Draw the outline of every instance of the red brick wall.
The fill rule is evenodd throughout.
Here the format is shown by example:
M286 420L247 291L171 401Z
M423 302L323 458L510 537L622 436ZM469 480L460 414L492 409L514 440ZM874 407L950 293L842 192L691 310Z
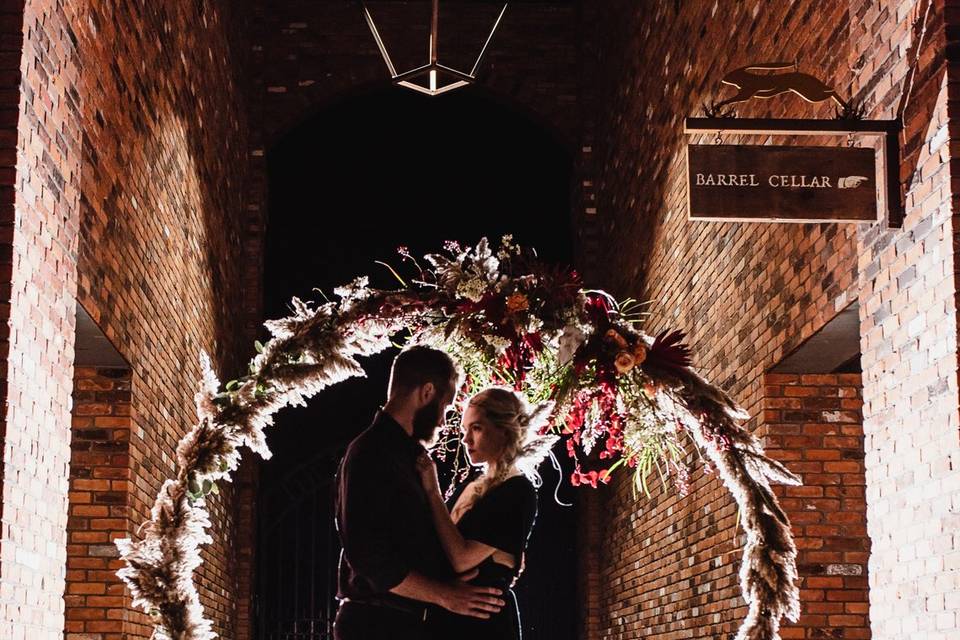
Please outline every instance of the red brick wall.
M27 2L19 20L17 2L4 4L0 83L15 87L21 70L20 91L0 95L3 106L19 100L18 117L4 119L0 126L17 125L0 143L0 150L18 145L15 180L10 170L5 233L0 240L8 249L7 285L0 284L4 304L9 299L9 352L4 359L6 409L4 425L2 564L0 568L0 614L13 638L62 638L67 547L68 479L76 301L80 301L132 367L129 460L124 522L110 522L109 536L133 532L145 518L161 481L173 472L173 445L195 419L194 395L199 377L198 351L207 349L224 378L235 377L253 350L239 318L260 290L243 289L243 193L247 146L242 80L247 52L245 3L99 2L54 3L40 0ZM204 552L205 563L198 576L202 600L220 635L231 638L236 587L233 554L234 493L228 490L212 504L215 543ZM112 621L106 628L87 627L86 638L121 627L127 637L148 637L146 617L129 611L129 594L122 604L71 600L71 624L85 616ZM73 530L76 542L102 538L100 531ZM75 572L68 597L82 595ZM70 528L82 525L76 501Z
M258 73L255 100L262 101L262 142L268 147L285 133L332 101L373 87L389 85L390 75L357 4L333 2L264 3L257 5L253 34ZM572 147L578 139L578 13L574 3L511 4L494 38L479 74L481 89L531 113ZM425 64L429 31L429 2L371 2L371 10L398 72ZM500 9L491 3L452 3L441 7L439 51L441 63L469 71Z
M115 574L122 565L112 541L127 534L130 511L128 496L135 482L130 469L129 443L132 423L130 381L130 369L85 367L77 366L75 370L73 402L67 558L67 571L65 640L119 640L124 630L125 587Z
M5 380L2 516L0 535L0 612L5 636L16 640L59 637L62 633L66 537L70 413L76 285L75 256L77 245L80 152L77 138L80 116L73 91L79 69L63 14L48 2L4 3L2 72L4 119L2 189L4 262L8 262L0 289L4 304L1 312L10 332L4 362ZM17 103L16 117L10 109ZM11 151L16 146L16 161Z
M247 147L242 73L246 55L244 3L226 2L179 3L83 2L71 18L84 64L78 89L84 114L81 225L78 252L79 300L132 367L129 472L133 481L126 499L129 509L125 529L130 534L145 520L162 481L174 473L174 445L196 419L194 396L200 376L198 352L206 349L224 380L240 375L253 350L242 324L244 308L260 291L244 292L243 203ZM235 494L229 486L210 502L214 543L203 550L197 581L202 603L218 634L229 639L234 634L237 581L234 553ZM127 637L149 637L148 619L139 613L124 614Z
M656 482L650 483L651 497L640 496L635 510L623 507L636 499L629 482L615 482L613 493L587 491L580 525L582 637L624 640L640 637L665 640L678 637L711 639L732 637L746 612L741 600L737 572L743 537L737 523L736 505L718 479L697 471L692 475L691 494L685 498ZM797 623L786 622L780 633L784 640L814 638L870 639L867 568L870 546L865 520L863 433L861 419L860 376L855 374L808 375L766 374L756 430L770 456L783 462L803 479L803 486L775 488L792 522L798 550L802 615Z
M798 551L798 570L801 580L802 615L797 624L787 624L781 634L783 638L823 638L870 639L867 564L871 545L866 530L866 510L861 388L861 376L857 374L819 374L815 375L767 374L764 378L764 392L762 422L757 431L770 457L782 461L803 480L802 486L774 487L782 505L790 517Z
M686 221L683 116L699 114L702 103L729 95L718 83L724 71L757 60L793 60L864 104L869 118L894 118L904 88L926 3L826 2L762 3L636 3L618 0L600 6L594 90L598 116L595 154L598 221L609 256L602 286L653 301L650 331L673 325L687 332L701 372L730 390L755 416L763 409L763 374L853 300L860 302L868 519L873 547L869 571L872 633L874 638L945 637L957 610L956 541L946 532L957 529L949 507L957 501L957 415L955 270L945 53L944 3L934 1L906 115L902 176L907 185L907 217L903 230L889 231L880 226L693 223ZM734 575L713 570L717 564L734 566L739 554L729 499L712 501L715 480L695 479L695 494L683 504L661 496L635 502L624 480L605 498L599 528L617 540L601 549L604 632L616 630L627 638L657 627L655 616L698 610L715 634L731 630L742 608L739 594L728 589ZM644 610L645 622L619 628L618 621L635 601L634 581L660 557L674 563L678 555L708 568L696 596L675 604L665 596ZM740 116L832 117L832 111L789 96L740 107ZM668 535L686 532L707 505L712 520L707 543L695 536L681 543Z
M259 466L255 454L245 451L234 481L237 496L235 521L236 531L235 549L237 590L235 594L236 608L235 640L251 640L254 636L254 595L253 590L256 583L256 550L258 525L257 518L257 501L259 486Z
M10 305L12 301L13 252L15 231L14 191L16 182L16 158L18 134L20 67L23 39L22 35L23 3L17 2L4 7L0 13L0 26L2 37L0 52L3 97L0 106L2 117L0 124L0 172L0 193L3 199L0 203L0 406L6 407L8 399L8 379L10 344ZM0 451L5 452L0 455L0 522L6 522L3 496L7 495L7 485L5 475L7 410L0 412ZM5 541L6 536L0 533L0 580L4 574L4 565L10 562L10 556L5 558L9 542ZM13 617L8 600L0 593L0 618ZM11 574L8 567L6 576Z
M577 582L576 589L579 603L578 636L585 639L594 637L601 624L600 596L602 588L601 582L599 552L601 546L602 534L597 525L601 521L600 502L595 492L584 491L578 496L577 509L577 528L576 537L578 549L577 560Z

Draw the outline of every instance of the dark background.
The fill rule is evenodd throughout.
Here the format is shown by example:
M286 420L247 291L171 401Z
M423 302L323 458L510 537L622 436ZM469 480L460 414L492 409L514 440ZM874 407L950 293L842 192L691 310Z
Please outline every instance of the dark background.
M510 232L519 243L535 247L545 260L569 264L572 260L570 229L570 152L536 123L470 87L434 98L399 88L387 87L365 92L332 104L299 126L268 152L269 212L265 274L265 310L267 319L288 315L290 298L324 300L314 287L331 296L333 288L365 273L376 286L393 287L396 281L375 259L399 266L398 245L408 246L415 256L439 250L446 239L474 244L484 235L493 241ZM337 545L330 510L330 482L345 444L367 426L385 396L389 364L395 351L364 361L369 378L348 380L312 398L308 407L282 409L267 439L274 456L262 466L259 512L257 614L261 638L280 638L280 632L314 633L303 638L321 637L334 604ZM553 496L559 477L550 464L543 464L539 516L530 544L526 571L516 588L526 640L574 640L576 626L574 508L557 506ZM567 482L558 491L564 503L575 499Z

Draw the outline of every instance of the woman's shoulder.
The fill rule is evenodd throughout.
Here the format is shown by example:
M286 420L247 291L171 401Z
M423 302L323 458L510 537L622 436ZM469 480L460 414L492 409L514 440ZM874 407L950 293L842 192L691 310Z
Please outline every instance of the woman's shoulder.
M512 482L512 486L519 487L525 490L536 491L534 485L526 475L519 473L520 474L513 475L507 478L503 481L502 486Z
M508 494L528 501L531 499L536 502L537 496L537 490L533 483L524 474L520 474L509 477L494 488L491 492L496 491L503 494Z

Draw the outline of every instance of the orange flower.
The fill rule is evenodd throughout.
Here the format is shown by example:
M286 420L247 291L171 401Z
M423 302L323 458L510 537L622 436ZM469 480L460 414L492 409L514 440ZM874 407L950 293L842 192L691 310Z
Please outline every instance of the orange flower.
M620 351L617 356L614 363L615 367L620 374L626 373L632 369L636 363L634 356L630 352L624 351Z
M509 313L516 313L527 310L529 307L529 300L524 294L517 292L508 297L506 301L506 308Z
M635 346L633 351L633 355L635 359L635 364L638 365L642 364L645 360L648 354L648 349L645 343L640 339Z

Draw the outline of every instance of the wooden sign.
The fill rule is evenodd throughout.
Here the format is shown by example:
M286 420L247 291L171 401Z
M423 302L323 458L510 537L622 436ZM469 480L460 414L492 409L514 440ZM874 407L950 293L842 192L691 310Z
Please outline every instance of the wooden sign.
M689 218L693 220L817 222L872 222L878 220L877 162L873 148L746 145L688 145L688 192Z

